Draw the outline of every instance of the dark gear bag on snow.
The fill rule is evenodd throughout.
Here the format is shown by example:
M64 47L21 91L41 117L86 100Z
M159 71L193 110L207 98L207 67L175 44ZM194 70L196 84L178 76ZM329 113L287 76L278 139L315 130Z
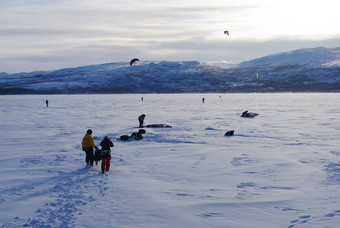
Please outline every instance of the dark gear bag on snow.
M125 141L129 140L129 136L127 135L122 135L121 137L120 135L120 140Z
M96 161L97 162L101 160L102 154L102 150L96 149L95 152L94 157L94 161Z
M233 136L234 134L234 130L230 130L232 131L227 131L225 134L225 136Z
M145 129L141 129L137 132L141 134L145 134L146 132L146 130Z

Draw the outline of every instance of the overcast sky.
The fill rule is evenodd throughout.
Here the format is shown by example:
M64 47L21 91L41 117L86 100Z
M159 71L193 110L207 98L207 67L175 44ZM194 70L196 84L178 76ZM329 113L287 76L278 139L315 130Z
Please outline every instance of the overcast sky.
M71 67L112 62L127 62L136 57L141 60L156 61L175 61L196 60L209 63L228 62L236 63L274 53L319 46L332 47L340 47L340 0L173 0L162 1L158 0L0 0L0 72L16 72L42 70L50 70ZM231 32L229 36L224 34L225 29Z

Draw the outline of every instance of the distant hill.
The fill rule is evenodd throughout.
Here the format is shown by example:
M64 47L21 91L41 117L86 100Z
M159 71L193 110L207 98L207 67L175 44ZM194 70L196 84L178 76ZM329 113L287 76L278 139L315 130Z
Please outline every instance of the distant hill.
M195 61L179 62L169 62L165 61L159 62L139 62L131 66L125 62L94 65L63 69L52 71L47 71L12 74L0 73L0 94L74 94L97 93L101 94L110 93L195 93L218 92L340 92L340 48L334 48L330 49L322 47L308 49L303 49L271 55L241 63L236 67L227 69Z
M275 54L240 63L238 66L241 67L251 67L267 65L302 65L325 66L340 66L340 48L334 48L330 49L323 47L316 47L318 48L301 49L288 52L280 53Z

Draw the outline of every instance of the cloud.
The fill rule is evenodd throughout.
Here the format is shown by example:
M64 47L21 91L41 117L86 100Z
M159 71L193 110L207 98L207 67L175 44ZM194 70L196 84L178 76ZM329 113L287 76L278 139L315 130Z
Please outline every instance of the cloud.
M314 44L318 46L324 45L333 47L332 39L338 41L340 37L340 31L334 28L335 32L330 34L324 30L317 36L302 36L298 33L293 34L285 33L287 26L291 24L292 19L288 17L282 22L275 14L282 15L272 1L265 0L251 1L246 0L237 2L229 0L191 1L174 0L168 1L145 0L141 1L137 0L48 0L0 1L0 38L2 43L0 71L27 70L35 69L41 70L114 61L126 61L132 57L138 56L150 60L188 60L237 62L279 51L290 50L294 48L310 47ZM277 3L281 7L289 7L294 2L287 0L288 3ZM223 30L230 30L230 36L224 36ZM337 24L339 16L334 16L334 20ZM281 23L274 26L270 22ZM299 22L299 27L304 25Z

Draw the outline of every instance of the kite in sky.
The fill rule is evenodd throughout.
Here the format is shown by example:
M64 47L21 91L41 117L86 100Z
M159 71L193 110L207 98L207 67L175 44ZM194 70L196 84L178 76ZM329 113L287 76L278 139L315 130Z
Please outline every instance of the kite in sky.
M130 61L130 66L136 62L137 61L141 61L137 58L135 58Z

